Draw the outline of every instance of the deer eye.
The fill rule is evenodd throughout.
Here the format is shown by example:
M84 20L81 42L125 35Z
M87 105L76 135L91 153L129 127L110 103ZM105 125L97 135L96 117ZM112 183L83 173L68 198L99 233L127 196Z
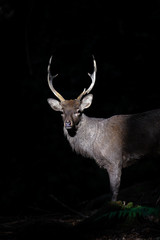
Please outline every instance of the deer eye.
M76 117L80 115L80 110L78 108L74 114Z
M76 116L76 117L80 115L80 112L77 112L73 114Z

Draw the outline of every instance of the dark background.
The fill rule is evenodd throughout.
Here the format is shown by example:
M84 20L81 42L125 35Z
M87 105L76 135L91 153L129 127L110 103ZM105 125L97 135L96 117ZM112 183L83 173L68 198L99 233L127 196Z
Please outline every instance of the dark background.
M52 110L47 103L47 98L54 97L47 84L47 67L50 56L53 55L52 74L59 74L54 83L56 89L67 99L76 98L84 88L89 86L90 82L87 72L93 72L92 53L97 61L97 80L93 91L94 99L91 107L86 112L87 116L100 117L109 117L115 114L129 114L160 108L159 82L160 78L160 1L82 1L35 1L0 1L1 53L2 62L1 67L1 86L2 105L5 111L1 115L4 121L1 126L3 134L1 142L5 143L1 153L0 168L0 209L2 214L23 214L29 212L30 208L37 208L53 210L57 207L52 197L53 196L75 208L82 202L104 194L109 193L108 175L105 170L99 168L93 160L83 158L73 153L63 134L63 126L60 114ZM121 189L132 186L137 183L154 179L159 175L160 161L148 160L126 170L123 175Z

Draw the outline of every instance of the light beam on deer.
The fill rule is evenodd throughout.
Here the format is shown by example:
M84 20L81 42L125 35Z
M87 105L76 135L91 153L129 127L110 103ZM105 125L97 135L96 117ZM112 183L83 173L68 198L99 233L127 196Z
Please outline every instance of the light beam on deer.
M83 112L86 108L90 107L93 99L93 95L89 94L95 84L97 67L95 59L93 57L93 62L94 70L92 74L88 74L90 77L92 82L88 89L84 89L82 93L74 100L65 100L60 93L57 92L54 87L52 81L58 74L54 76L51 75L50 69L52 57L51 56L48 67L48 83L50 88L53 93L59 100L49 98L48 101L53 110L62 112L62 116L64 125L64 133L68 140L73 150L85 157L93 158L99 166L105 168L109 174L110 186L112 194L112 200L116 201L120 185L122 169L134 163L135 161L148 154L160 153L160 109L150 111L131 115L116 115L106 119L100 118L95 118L87 117Z

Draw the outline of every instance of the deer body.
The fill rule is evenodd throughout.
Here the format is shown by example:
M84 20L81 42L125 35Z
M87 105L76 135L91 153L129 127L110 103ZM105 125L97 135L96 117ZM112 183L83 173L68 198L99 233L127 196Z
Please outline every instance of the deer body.
M122 168L126 167L133 164L137 160L144 156L149 154L160 153L160 109L156 110L134 115L117 115L107 119L90 118L83 114L80 122L75 136L70 136L68 131L64 127L64 132L73 150L85 157L93 158L97 163L100 167L107 169L109 175L112 193L113 193L112 200L116 200L119 188Z
M92 80L92 84L88 89L83 91L77 99L71 100L65 100L54 88L51 84L53 78L50 74L50 67L51 59L50 61L48 71L48 82L51 89L55 95L59 98L60 102L54 99L47 99L50 105L56 112L61 110L64 124L64 132L73 150L85 157L93 158L99 166L104 168L108 171L113 201L117 200L117 197L120 185L122 169L134 163L138 159L146 155L151 154L160 153L160 109L132 115L116 115L106 119L100 118L89 118L82 112L91 105L93 97L90 93L81 100L84 95L89 93L93 87L95 82L96 64L94 59L94 70L93 75L89 74Z

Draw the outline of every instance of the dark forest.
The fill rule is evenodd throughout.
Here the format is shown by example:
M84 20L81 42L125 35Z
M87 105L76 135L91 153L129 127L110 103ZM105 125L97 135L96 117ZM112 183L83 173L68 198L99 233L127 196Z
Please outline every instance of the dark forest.
M67 1L55 0L38 1L34 0L20 1L0 0L1 62L2 103L3 107L2 120L2 148L0 166L0 239L48 239L87 239L91 240L124 239L160 239L160 157L148 157L123 170L120 190L117 203L110 202L110 192L108 175L106 170L98 167L94 160L82 157L73 152L63 133L63 123L60 114L52 110L47 102L47 98L54 97L48 86L47 79L47 68L50 57L53 56L51 70L52 74L59 74L53 85L67 99L74 99L91 83L87 73L93 71L92 55L94 55L97 65L97 76L95 85L92 91L93 97L93 102L90 108L85 111L86 116L106 118L119 114L132 114L160 108L160 95L159 91L160 75L160 1Z

